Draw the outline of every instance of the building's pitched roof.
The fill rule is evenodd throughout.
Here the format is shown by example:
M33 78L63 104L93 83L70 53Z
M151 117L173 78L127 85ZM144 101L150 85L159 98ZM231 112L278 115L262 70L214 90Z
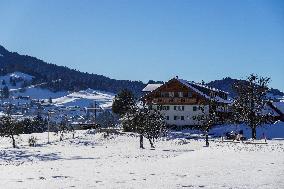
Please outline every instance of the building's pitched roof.
M284 114L284 102L274 102L272 103L274 107L275 107L280 111L281 111L282 114Z
M157 89L158 88L164 84L147 84L146 87L141 91L146 92L151 92Z
M196 82L191 82L186 80L180 79L176 79L180 82L186 86L194 91L207 99L212 99L206 91L222 92L223 93L228 94L227 92L223 91L213 88L211 88L207 86L195 83ZM222 98L218 96L214 97L214 99L216 102L225 103L229 104L233 102L231 100L227 100Z
M209 86L199 84L199 83L192 82L185 80L177 78L175 78L173 79L179 81L179 82L207 99L212 99L210 96L210 91L213 91L217 93L217 97L216 95L213 99L217 102L229 104L233 103L231 102L233 101L225 99L221 97L220 98L220 93L222 93L228 95L228 92L222 91L214 88L210 88ZM141 91L146 92L152 92L156 90L164 84L147 84L147 86Z

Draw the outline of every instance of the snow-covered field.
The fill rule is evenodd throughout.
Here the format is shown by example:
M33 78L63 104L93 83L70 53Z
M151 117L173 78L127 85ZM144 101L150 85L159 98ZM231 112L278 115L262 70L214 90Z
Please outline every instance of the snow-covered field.
M39 140L37 147L28 147L27 140L32 135L22 135L17 139L20 141L18 149L12 149L8 139L0 138L0 167L1 188L152 188L265 188L284 188L284 140L269 140L267 144L222 143L218 138L210 142L210 147L204 147L204 141L200 139L196 140L176 139L168 140L164 139L157 142L155 150L151 149L145 139L145 149L139 149L138 138L134 135L124 134L105 137L103 133L83 131L76 131L75 139L72 139L71 134L67 135L65 141L58 141L59 137L52 134L52 144L46 145L47 133L34 134Z

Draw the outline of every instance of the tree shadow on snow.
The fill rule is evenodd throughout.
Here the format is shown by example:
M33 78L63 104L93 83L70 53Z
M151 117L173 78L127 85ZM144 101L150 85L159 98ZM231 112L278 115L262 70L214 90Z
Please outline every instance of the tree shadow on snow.
M5 164L19 164L17 165L27 162L47 161L66 160L88 160L101 159L98 157L86 157L78 156L66 157L62 157L60 153L40 153L40 151L35 152L31 152L27 150L21 149L7 149L5 150L1 150L0 153L0 165L4 163Z
M36 152L30 152L26 150L20 150L17 149L13 150L1 150L0 153L0 163L1 161L8 162L24 162L43 161L52 161L62 159L59 155L58 153L49 153L43 154Z

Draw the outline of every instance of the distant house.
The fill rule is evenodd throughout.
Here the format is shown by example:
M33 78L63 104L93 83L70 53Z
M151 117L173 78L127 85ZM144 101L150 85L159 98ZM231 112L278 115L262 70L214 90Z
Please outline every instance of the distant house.
M212 99L216 101L218 105L217 109L220 113L220 115L228 112L228 105L232 102L228 98L228 93L220 90L208 87L208 86L192 82L177 78L173 78L164 84L148 84L142 91L146 93L143 98L143 101L151 108L159 110L165 117L167 124L171 125L182 126L189 126L198 125L201 123L195 118L202 114L209 114L209 100Z
M268 103L268 104L273 111L275 116L274 116L276 120L279 120L284 121L284 102L272 102Z

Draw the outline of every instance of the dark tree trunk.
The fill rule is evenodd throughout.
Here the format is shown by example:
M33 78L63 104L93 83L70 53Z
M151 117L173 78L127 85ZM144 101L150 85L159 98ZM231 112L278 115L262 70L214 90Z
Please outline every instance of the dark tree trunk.
M15 140L14 135L11 135L12 142L13 148L16 148Z
M151 148L155 148L153 143L151 139L149 137L148 139L150 143L151 147Z
M252 127L252 139L256 139L256 127Z
M144 149L143 142L143 136L144 135L140 134L140 148Z
M209 138L208 137L209 129L207 129L206 132L206 147L209 147Z

